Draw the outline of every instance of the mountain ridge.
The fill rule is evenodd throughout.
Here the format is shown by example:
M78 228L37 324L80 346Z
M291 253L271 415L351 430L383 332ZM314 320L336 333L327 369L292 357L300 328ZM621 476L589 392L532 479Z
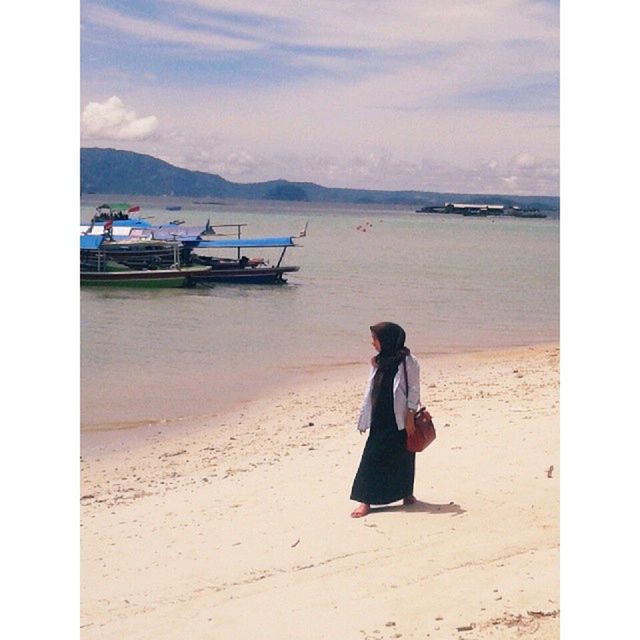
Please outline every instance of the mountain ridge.
M365 204L400 204L414 206L436 206L452 201L474 204L488 202L510 206L515 205L552 211L559 211L559 196L518 196L498 194L470 194L445 192L407 190L380 190L325 187L311 182L295 182L282 179L251 183L235 183L215 174L181 168L149 155L135 152L110 148L82 147L80 157L81 194L92 193L124 194L154 196L174 196L241 199L360 203Z

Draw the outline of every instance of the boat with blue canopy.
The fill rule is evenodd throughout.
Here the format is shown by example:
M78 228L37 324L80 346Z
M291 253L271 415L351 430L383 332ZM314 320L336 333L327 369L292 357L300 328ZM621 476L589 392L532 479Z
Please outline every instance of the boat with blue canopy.
M81 282L88 281L90 274L128 270L137 271L153 271L190 268L190 273L182 286L207 285L219 282L266 284L286 283L285 275L299 270L298 266L282 265L287 248L300 246L294 240L306 236L307 225L297 236L279 236L250 238L242 237L242 229L246 223L211 225L209 221L203 226L184 225L181 221L155 225L142 218L131 218L101 220L94 216L90 224L81 225L80 244ZM243 249L281 249L277 262L273 265L263 257L250 258L243 254ZM218 252L235 249L236 257L221 257ZM120 206L130 212L132 208L122 202ZM235 233L225 233L231 228L235 229ZM125 278L112 278L118 282Z
M219 282L241 282L257 284L276 284L286 282L285 274L299 271L299 266L287 266L282 264L287 248L301 246L296 244L294 236L282 236L278 237L242 238L222 238L212 239L196 238L182 239L184 263L192 265L210 266L211 270L205 274L194 276L195 284L205 284ZM255 258L251 259L241 254L243 249L282 249L275 265L272 265L263 258ZM235 258L222 258L218 256L209 256L197 253L196 249L222 250L234 249L238 252Z

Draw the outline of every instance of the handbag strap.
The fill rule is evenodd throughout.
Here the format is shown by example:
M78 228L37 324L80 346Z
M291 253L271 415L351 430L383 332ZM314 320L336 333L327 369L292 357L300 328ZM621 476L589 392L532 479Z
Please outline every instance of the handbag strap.
M406 355L403 361L403 366L405 382L405 394L408 401L408 378L406 364ZM422 408L421 402L418 406L418 410L415 412L418 413Z
M406 364L406 355L404 359L403 357L403 364L405 383L405 394L408 400L408 380Z

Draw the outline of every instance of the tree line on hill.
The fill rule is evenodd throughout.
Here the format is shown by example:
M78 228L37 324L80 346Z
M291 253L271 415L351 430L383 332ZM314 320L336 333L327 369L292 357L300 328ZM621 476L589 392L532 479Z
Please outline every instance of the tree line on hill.
M93 193L210 198L356 203L367 204L396 204L412 206L436 206L452 201L468 203L490 202L494 204L513 205L555 212L559 212L559 198L548 196L519 196L463 194L423 191L394 191L334 188L325 187L309 182L292 182L285 180L277 180L255 183L234 183L214 174L180 168L151 156L129 151L101 148L82 148L80 159L81 194Z

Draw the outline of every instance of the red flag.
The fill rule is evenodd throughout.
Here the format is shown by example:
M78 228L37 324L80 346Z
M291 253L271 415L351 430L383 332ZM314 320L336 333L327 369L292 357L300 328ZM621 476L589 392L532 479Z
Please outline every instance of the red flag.
M103 227L104 231L107 231L112 228L113 224L113 220L109 220L105 222Z
M132 213L140 211L140 206L133 206L135 207L130 207L127 212L130 213Z

